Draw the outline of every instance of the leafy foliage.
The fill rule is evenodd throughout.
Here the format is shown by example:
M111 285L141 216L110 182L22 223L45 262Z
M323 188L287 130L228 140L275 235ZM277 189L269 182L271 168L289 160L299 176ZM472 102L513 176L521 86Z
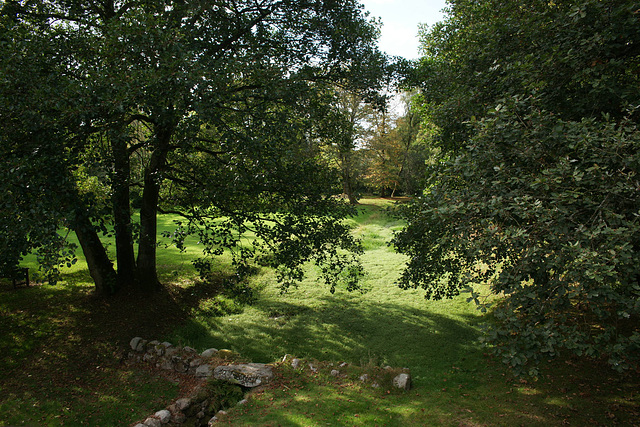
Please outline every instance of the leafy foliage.
M604 111L620 120L628 104L634 105L637 98L639 39L637 28L638 15L633 1L621 0L606 2L594 0L579 2L568 0L554 2L532 1L513 3L491 1L479 3L465 0L450 1L448 19L422 31L421 38L425 55L406 81L420 89L425 99L425 112L440 131L438 142L449 149L461 148L471 129L464 123L474 117L482 117L504 98L519 95L540 97L540 107L571 120L579 120L583 117L597 117Z
M455 1L451 5L449 19L422 34L426 55L413 78L422 87L427 115L438 127L437 141L443 150L443 160L423 196L400 213L410 223L393 241L398 249L412 257L400 281L402 287L424 287L428 298L438 299L457 295L462 289L472 291L471 299L479 303L479 295L467 286L488 280L493 294L503 296L494 312L497 323L487 337L504 361L521 373L527 365L567 350L576 354L606 359L618 370L638 367L640 300L638 201L639 132L637 124L640 96L637 71L640 66L640 36L637 31L638 18L630 2L532 2L519 3Z
M396 196L396 191L411 195L421 192L424 179L424 166L427 155L421 136L421 113L413 104L411 94L405 94L403 101L406 112L401 117L394 117L385 112L377 114L374 118L370 138L366 141L367 183L384 195Z
M43 273L51 280L56 280L56 266L73 262L72 249L58 231L59 227L73 212L68 209L59 209L73 197L74 186L66 168L73 157L69 152L79 141L65 129L69 124L69 117L56 115L57 108L65 104L65 98L75 91L73 83L60 71L59 58L53 51L62 44L58 34L53 32L49 41L45 42L42 32L35 28L16 25L8 14L4 13L0 17L0 45L2 61L0 71L0 90L2 94L0 106L3 128L0 134L0 156L2 163L0 170L0 179L2 183L0 250L0 269L5 274L15 268L23 255L35 251L38 255ZM52 88L56 72L60 72L59 78ZM6 4L4 11L12 5Z
M335 83L373 98L385 71L386 58L374 47L378 27L364 16L360 5L352 0L329 2L314 0L274 1L172 2L92 2L59 0L43 2L8 2L2 5L2 120L8 124L1 132L4 168L14 175L7 181L23 188L32 188L31 179L45 184L24 193L24 199L6 206L6 228L15 229L15 250L2 258L15 265L21 253L46 244L51 253L59 252L51 242L59 225L67 225L78 234L98 290L110 291L134 283L145 289L156 289L159 285L155 268L157 212L171 211L187 218L180 233L200 234L208 255L218 254L222 247L236 249L238 266L244 266L256 251L238 244L250 226L269 248L291 277L300 273L297 263L311 258L328 262L329 270L342 267L346 258L338 253L358 246L338 223L349 212L333 199L336 180L326 172L319 156L319 143L337 135L330 121ZM96 233L106 231L111 223L116 236L117 276ZM131 223L132 200L140 207L140 223ZM39 207L33 213L41 222L25 217L26 206ZM33 166L29 173L17 172L13 163ZM13 216L25 224L20 229L10 220ZM134 240L138 243L138 255L134 258ZM3 192L18 193L4 185Z
M232 407L244 398L244 392L240 386L231 384L222 380L210 379L207 382L201 394L209 398L206 402L210 402L206 409L211 413L215 413L221 410Z

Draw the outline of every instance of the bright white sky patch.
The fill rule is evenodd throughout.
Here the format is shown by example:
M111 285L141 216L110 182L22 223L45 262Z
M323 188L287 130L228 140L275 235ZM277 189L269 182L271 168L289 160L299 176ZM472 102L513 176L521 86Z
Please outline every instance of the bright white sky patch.
M380 41L380 49L393 56L400 56L410 59L416 59L420 57L419 51L418 24L425 24L432 25L443 19L442 9L446 7L446 0L360 0L372 17L381 17L383 24Z

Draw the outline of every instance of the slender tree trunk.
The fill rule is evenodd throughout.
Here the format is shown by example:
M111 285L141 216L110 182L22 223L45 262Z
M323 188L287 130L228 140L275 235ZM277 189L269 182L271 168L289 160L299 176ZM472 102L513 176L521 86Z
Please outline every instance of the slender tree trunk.
M145 291L154 291L160 289L160 284L157 277L156 264L156 244L157 222L157 204L159 189L150 187L157 187L157 184L151 184L148 182L154 178L150 177L149 181L145 176L145 186L142 199L142 204L140 212L140 234L136 273L138 286ZM151 175L151 172L146 172L145 175Z
M99 238L95 228L88 217L85 212L77 212L74 221L73 228L77 236L87 263L90 274L95 284L96 290L99 294L109 295L114 293L119 289L116 277L116 273L103 245Z
M162 174L165 168L169 145L173 130L173 126L169 125L158 130L156 134L156 144L149 163L144 175L144 188L142 198L142 204L140 212L140 233L137 263L137 284L144 292L152 292L161 288L157 275L156 267L157 217L160 188L162 180Z
M130 165L127 140L119 135L112 137L112 147L114 159L113 188L113 195L114 227L116 248L117 270L117 277L119 286L124 287L132 285L135 280L135 258L133 244L130 202L130 189L129 185L130 173Z
M351 178L349 174L346 175L344 179L343 186L343 191L347 196L348 200L350 204L354 205L358 204L358 200L353 189L353 184L352 186Z
M359 204L354 190L353 179L351 172L351 152L341 152L340 155L342 175L343 192L347 197L350 204L354 205Z

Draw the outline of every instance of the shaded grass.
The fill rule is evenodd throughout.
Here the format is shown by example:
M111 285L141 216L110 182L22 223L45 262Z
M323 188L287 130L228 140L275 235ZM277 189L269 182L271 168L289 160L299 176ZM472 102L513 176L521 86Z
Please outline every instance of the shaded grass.
M587 364L576 369L577 361L567 360L548 364L537 382L514 379L501 364L493 362L479 342L484 318L464 296L444 301L425 301L420 291L404 291L393 285L406 260L385 244L400 224L385 214L377 199L375 205L367 207L365 200L362 213L352 223L355 233L363 238L367 251L363 260L367 274L364 285L369 291L363 294L339 290L332 296L320 283L314 270L309 268L309 277L296 289L282 296L268 271L254 278L254 286L262 290L258 302L240 313L215 318L198 312L183 326L174 331L171 337L199 348L214 347L232 349L255 361L271 362L289 354L307 359L349 363L364 368L387 365L410 368L415 388L406 394L388 394L356 382L339 382L326 372L317 374L291 372L265 390L253 396L248 406L231 410L225 421L233 425L289 426L370 425L584 425L637 424L639 400L637 378L618 377L603 365Z
M85 372L77 373L77 377L62 384L50 380L51 376L44 376L34 373L17 387L3 390L3 398L0 402L0 425L33 425L62 426L89 425L122 425L147 416L176 396L177 386L161 378L149 375L143 372L113 367L104 367L89 375Z
M486 356L478 341L484 319L463 297L447 301L425 301L420 291L403 291L393 285L406 260L385 245L394 230L403 225L384 215L385 200L364 200L360 215L351 222L356 234L364 239L367 294L349 293L340 289L332 296L311 267L308 278L297 288L281 296L271 271L263 270L250 280L259 297L254 305L243 308L230 290L226 261L222 258L214 282L205 284L193 281L193 269L188 261L199 254L197 244L184 254L171 247L159 251L158 263L162 280L172 283L163 293L149 297L126 293L110 300L94 299L86 268L81 262L65 272L65 284L11 290L7 287L0 295L0 425L125 425L141 419L178 395L178 386L166 379L122 366L122 350L134 335L202 348L229 348L256 362L274 362L287 353L310 360L325 360L318 373L296 371L283 365L278 371L278 380L252 395L248 405L232 409L220 423L251 426L430 425L638 425L640 381L635 377L618 377L603 366L569 358L548 363L537 382L514 379L501 365ZM358 382L357 377L335 378L328 372L343 361L364 371L387 365L410 368L415 388L405 393L391 392ZM172 230L172 217L160 218L160 230Z
M161 312L173 310L167 298L145 301L125 295L109 300L98 300L93 294L93 288L85 283L66 283L53 286L43 285L20 289L16 291L4 289L0 292L0 343L2 350L0 358L0 425L121 425L144 416L178 393L176 384L149 374L125 368L120 363L123 349L134 331L147 332L160 330ZM71 276L84 276L79 270ZM167 326L172 322L169 315Z

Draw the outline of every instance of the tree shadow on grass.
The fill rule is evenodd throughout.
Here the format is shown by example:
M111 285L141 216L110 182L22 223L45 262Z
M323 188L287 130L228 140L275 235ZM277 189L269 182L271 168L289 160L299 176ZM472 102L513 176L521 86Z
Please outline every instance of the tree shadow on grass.
M122 367L121 360L130 340L135 336L161 340L172 330L185 321L189 314L189 304L197 304L199 299L216 290L198 290L169 286L151 296L128 291L104 298L96 295L85 269L64 276L65 281L56 285L40 284L0 293L0 416L0 425L16 423L24 421L40 424L40 417L54 417L42 425L64 425L65 418L72 425L78 419L91 419L97 422L96 413L115 412L126 418L113 422L101 420L100 425L122 425L130 417L156 410L176 394L176 385L144 373L136 372Z
M417 376L432 377L434 372L450 368L452 364L478 356L481 350L477 340L479 333L472 316L454 318L424 309L411 308L401 304L339 300L329 297L321 297L318 304L312 307L307 305L275 300L247 309L252 313L242 319L231 317L202 319L193 322L192 336L186 341L199 346L226 346L255 361L269 362L280 359L285 354L314 359L366 364L370 363L411 368Z
M605 425L609 422L633 426L639 415L640 383L638 376L622 377L610 371L605 365L560 359L544 367L538 380L514 378L503 364L488 357L480 343L479 317L469 314L433 312L425 302L425 309L391 302L363 301L349 298L337 299L327 295L309 304L273 299L248 308L244 315L192 320L192 335L185 340L196 346L205 347L229 348L255 362L272 362L287 354L307 359L359 364L410 368L420 398L403 398L402 407L408 412L389 425L448 425ZM295 423L289 410L276 411L275 418L284 425L308 425ZM447 408L442 411L432 409L439 402ZM308 410L312 412L317 402L312 397ZM373 398L363 406L382 404ZM427 419L419 416L426 409Z
M12 347L12 351L3 351L0 356L0 368L24 362L37 349L46 350L47 354L58 353L62 359L86 358L98 346L108 346L114 349L125 349L132 337L139 336L149 339L161 339L188 318L191 308L197 306L201 300L218 294L224 285L218 282L225 280L221 274L217 280L206 284L194 283L187 286L167 286L153 294L138 293L134 290L124 290L113 296L103 297L96 295L86 269L64 275L64 281L56 285L40 284L15 289L6 289L0 296L0 342L5 350Z

